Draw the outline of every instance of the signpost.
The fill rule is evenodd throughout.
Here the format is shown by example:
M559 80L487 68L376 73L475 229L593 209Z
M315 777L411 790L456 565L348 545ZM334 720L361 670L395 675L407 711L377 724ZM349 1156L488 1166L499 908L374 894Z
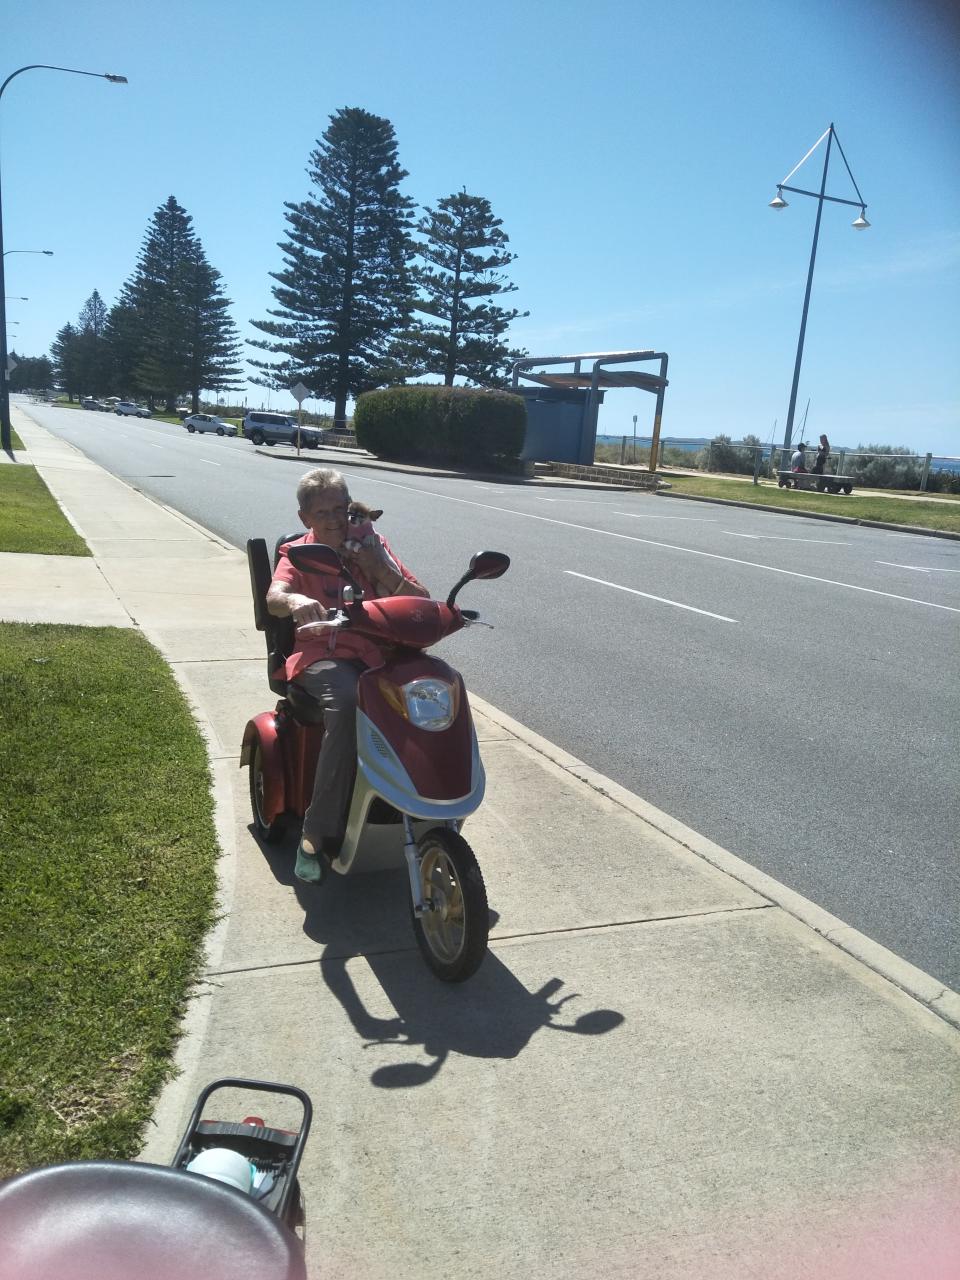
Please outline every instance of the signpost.
M290 390L298 405L297 451L297 456L300 457L302 420L302 402L312 394L302 381Z

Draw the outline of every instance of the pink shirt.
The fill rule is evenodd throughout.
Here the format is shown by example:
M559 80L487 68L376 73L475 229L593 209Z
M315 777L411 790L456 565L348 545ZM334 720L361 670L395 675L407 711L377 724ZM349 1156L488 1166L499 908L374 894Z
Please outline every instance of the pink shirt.
M314 662L332 658L362 661L366 666L379 666L383 661L383 652L375 642L346 628L296 637L293 651L285 664L285 678L290 681ZM317 543L318 539L309 530L305 535L282 545L272 582L285 584L295 592L317 600L328 608L335 608L341 605L344 582L334 573L321 569L305 574L291 564L286 549L289 545ZM399 560L382 535L377 535L386 552L407 581L422 587L418 580ZM376 598L380 594L372 583L356 568L351 567L351 573L367 598Z

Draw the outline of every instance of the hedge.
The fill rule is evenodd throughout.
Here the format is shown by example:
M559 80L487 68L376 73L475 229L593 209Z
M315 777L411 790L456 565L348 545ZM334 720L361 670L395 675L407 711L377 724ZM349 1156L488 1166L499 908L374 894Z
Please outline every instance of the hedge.
M516 463L524 443L526 424L526 407L522 397L500 391L418 384L365 393L357 399L353 420L358 444L379 456L396 460L427 460L461 464L491 463L503 466Z

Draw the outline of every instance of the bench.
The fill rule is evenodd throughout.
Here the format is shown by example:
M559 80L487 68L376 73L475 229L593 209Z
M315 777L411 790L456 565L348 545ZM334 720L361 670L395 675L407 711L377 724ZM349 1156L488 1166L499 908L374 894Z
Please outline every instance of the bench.
M796 472L789 470L780 470L778 474L778 486L782 488L794 488L800 490L850 494L853 490L854 481L850 476L819 474L811 472Z

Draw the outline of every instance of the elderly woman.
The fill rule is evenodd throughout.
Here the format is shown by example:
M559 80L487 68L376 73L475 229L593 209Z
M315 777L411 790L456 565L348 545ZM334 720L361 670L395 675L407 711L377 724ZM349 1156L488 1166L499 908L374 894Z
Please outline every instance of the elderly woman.
M298 514L308 533L282 548L267 596L267 609L277 617L291 617L296 625L296 641L285 670L287 680L297 680L323 707L324 731L311 802L305 814L294 874L303 881L320 884L327 868L323 858L335 857L343 838L356 757L355 709L357 680L363 668L381 663L381 653L373 642L344 630L322 626L339 604L342 582L332 573L325 585L323 574L304 575L290 563L286 547L297 544L326 543L339 553L367 598L406 594L428 598L429 592L397 558L382 535L375 534L358 550L347 549L349 492L343 475L330 468L317 468L304 474L297 488Z

